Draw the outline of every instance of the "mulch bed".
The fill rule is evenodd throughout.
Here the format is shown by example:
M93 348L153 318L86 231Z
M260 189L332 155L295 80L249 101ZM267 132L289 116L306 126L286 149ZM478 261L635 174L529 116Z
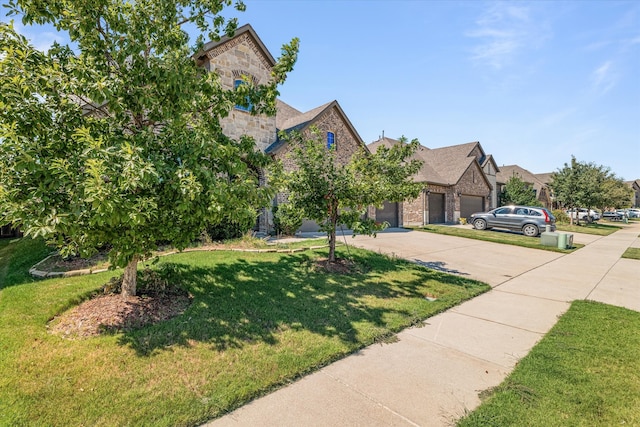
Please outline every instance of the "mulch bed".
M79 339L91 337L106 333L111 333L136 329L172 318L181 314L191 304L191 299L187 295L174 296L137 296L124 298L119 294L110 294L96 297L86 301L57 317L50 322L49 331L64 338Z

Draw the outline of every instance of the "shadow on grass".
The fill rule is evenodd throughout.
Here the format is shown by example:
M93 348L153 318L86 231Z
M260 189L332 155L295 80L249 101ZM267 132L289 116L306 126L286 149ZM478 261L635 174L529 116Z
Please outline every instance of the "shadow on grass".
M124 334L120 340L120 344L131 346L141 357L172 346L188 346L194 341L212 344L212 349L220 351L229 348L239 348L259 341L269 344L277 344L279 333L291 329L304 329L323 336L336 337L345 342L352 343L361 342L354 324L366 323L383 328L388 327L387 316L391 314L414 315L387 304L376 307L362 301L369 297L384 299L403 298L424 298L424 283L430 280L463 287L478 287L479 283L417 267L405 261L392 260L378 254L359 251L352 255L361 271L353 274L332 274L315 269L315 256L311 253L283 256L276 260L248 261L244 259L234 259L216 264L196 265L174 262L165 267L173 272L174 278L186 286L194 298L191 307L180 316L169 321ZM384 278L389 272L407 270L412 274L408 280L389 280Z
M12 239L4 238L0 239L0 289L1 289L33 282L39 280L33 277L29 273L29 269L38 262L42 260L52 252L52 248L46 246L42 239L33 239L29 237L21 237L23 238Z

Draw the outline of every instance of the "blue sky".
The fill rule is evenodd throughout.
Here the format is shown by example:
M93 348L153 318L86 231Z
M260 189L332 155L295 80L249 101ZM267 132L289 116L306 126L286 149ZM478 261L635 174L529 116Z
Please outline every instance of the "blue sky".
M222 15L239 17L241 24L250 23L273 55L278 58L281 45L298 36L301 50L296 67L280 90L282 100L303 112L336 99L366 144L381 136L417 138L430 149L479 140L487 153L493 155L498 165L518 164L534 173L553 172L574 157L608 167L625 180L640 179L640 2L636 1L424 1L348 0L344 1L294 0L245 0L247 11L241 14L228 8ZM34 44L44 49L54 38L64 42L64 37L47 28L19 28Z

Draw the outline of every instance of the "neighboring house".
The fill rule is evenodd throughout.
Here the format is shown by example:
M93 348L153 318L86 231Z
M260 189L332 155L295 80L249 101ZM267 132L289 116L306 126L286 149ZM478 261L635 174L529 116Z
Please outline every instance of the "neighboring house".
M499 171L496 177L498 192L502 192L507 182L514 176L519 178L524 182L530 185L535 193L536 199L545 207L550 209L553 208L553 200L551 190L548 185L551 180L552 173L535 174L517 165L508 165L506 166L501 166Z
M375 209L376 220L389 222L391 226L411 226L442 223L455 223L461 218L466 218L474 212L484 211L496 205L495 182L498 169L492 156L487 156L478 141L464 144L432 149L420 145L414 157L424 162L422 168L414 177L414 181L425 183L425 188L416 200L399 203L386 202L381 209ZM390 138L384 137L368 145L370 151L375 153L380 146L390 147L401 142Z
M632 203L632 207L636 208L640 208L640 179L635 179L637 180L625 182L627 183L626 184L630 186L632 189L634 193L633 192Z

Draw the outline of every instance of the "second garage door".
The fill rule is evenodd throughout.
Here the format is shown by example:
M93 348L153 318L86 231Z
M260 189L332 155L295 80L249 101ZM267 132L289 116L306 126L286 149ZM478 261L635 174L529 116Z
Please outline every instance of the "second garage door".
M477 212L484 212L484 198L481 196L474 196L462 195L460 203L460 216L463 218L469 218L470 215Z
M388 222L390 227L398 227L399 225L398 203L394 202L384 202L382 209L376 209L376 222Z

